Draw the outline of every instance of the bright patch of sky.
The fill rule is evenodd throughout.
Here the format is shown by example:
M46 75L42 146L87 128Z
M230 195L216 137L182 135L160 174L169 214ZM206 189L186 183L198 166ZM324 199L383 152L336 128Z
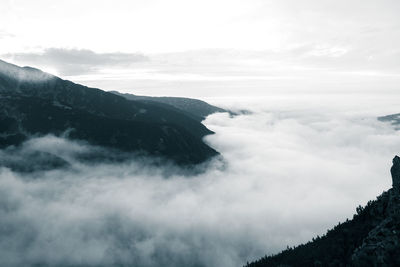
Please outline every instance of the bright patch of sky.
M287 0L209 0L199 1L177 0L163 1L159 0L139 1L115 0L62 1L40 0L5 0L0 5L0 58L21 65L31 65L75 81L110 90L149 94L198 95L225 95L235 91L238 83L249 87L240 89L256 95L262 94L266 91L289 87L297 91L303 88L313 91L355 91L398 92L400 69L400 2L393 0L355 0L351 1ZM195 89L178 89L188 81L204 83L217 82L211 85L202 86L203 93Z

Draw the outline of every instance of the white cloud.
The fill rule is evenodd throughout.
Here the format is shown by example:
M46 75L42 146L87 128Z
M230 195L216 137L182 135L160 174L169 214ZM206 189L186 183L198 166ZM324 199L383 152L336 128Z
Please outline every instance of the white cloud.
M209 117L204 123L217 133L206 140L223 154L226 164L212 163L207 172L189 177L174 173L166 178L161 174L171 172L135 160L129 163L88 165L74 163L73 151L86 151L91 148L50 137L32 140L24 148L51 152L67 158L71 165L68 169L31 174L18 174L2 168L0 175L0 234L0 258L7 266L45 262L50 264L65 263L91 265L134 262L139 266L237 266L268 253L276 252L285 247L306 241L353 214L355 207L366 202L391 186L389 170L392 156L400 150L400 135L387 124L377 121L374 117L396 111L398 101L390 97L330 96L303 95L290 97L275 97L253 100L236 99L228 101L219 99L219 103L230 107L251 109L254 113L231 118L226 114L216 114Z
M398 1L391 0L375 1L323 1L309 0L300 2L295 0L273 1L262 1L258 0L246 1L237 0L197 1L175 0L166 2L157 0L143 2L122 0L112 1L59 1L39 0L34 2L25 0L7 1L0 6L2 14L0 21L5 30L17 36L16 40L12 40L0 50L3 53L18 51L35 50L39 47L91 48L98 52L122 51L127 52L161 52L182 51L190 49L219 48L230 48L250 50L284 49L289 46L313 43L320 44L327 43L332 46L351 46L358 50L373 48L373 52L384 49L394 49L398 43L399 20L397 15L399 6Z
M40 52L30 53L10 53L2 55L4 58L23 65L27 65L36 66L43 70L50 67L58 71L62 76L75 75L81 75L89 73L95 73L107 68L115 66L122 68L133 67L131 66L138 62L148 61L147 57L141 54L136 53L104 53L100 54L86 49L70 49L50 48Z
M399 82L400 32L400 22L398 18L399 2L394 0L319 1L315 0L298 1L294 0L272 1L213 0L199 1L176 0L168 1L129 1L125 0L107 1L58 1L40 0L36 1L18 0L8 1L1 5L0 31L12 34L14 38L3 38L0 47L0 55L19 64L28 64L44 68L69 79L104 89L150 95L176 95L185 96L242 95L250 92L256 95L287 92L372 92L397 92Z
M350 47L312 44L289 47L278 51L271 50L255 51L231 49L210 49L171 53L149 54L127 53L96 53L90 50L83 50L54 48L32 53L10 53L2 55L4 59L20 65L28 65L47 70L52 73L59 73L63 78L106 90L115 90L128 93L150 95L167 95L201 97L234 95L266 95L285 92L292 93L311 92L315 93L362 92L398 92L398 85L400 81L400 71L397 59L399 52L383 50L370 59L370 53Z

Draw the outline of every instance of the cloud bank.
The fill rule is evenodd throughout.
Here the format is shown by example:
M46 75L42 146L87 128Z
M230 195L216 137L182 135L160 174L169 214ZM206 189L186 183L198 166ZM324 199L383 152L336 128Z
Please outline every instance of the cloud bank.
M103 69L111 68L117 66L120 68L125 68L139 62L147 61L148 59L145 55L138 53L123 53L119 52L111 53L96 53L87 49L72 49L48 48L40 52L32 53L13 53L3 54L4 58L17 62L23 62L24 64L28 64L36 66L49 67L56 69L61 75L66 76L91 73L95 73Z
M310 239L353 214L356 206L362 204L390 187L389 161L400 149L400 135L390 125L376 120L376 116L391 113L396 109L397 102L392 98L339 97L293 96L293 97L246 100L240 99L220 100L225 107L249 108L253 113L230 118L228 114L216 114L208 117L204 124L217 133L206 138L207 142L223 154L225 163L215 160L204 173L189 176L180 174L163 175L170 166L155 166L140 159L119 163L111 162L90 164L79 160L75 155L97 150L89 145L50 136L32 139L21 148L21 155L26 155L28 151L39 151L58 156L70 164L60 169L23 173L4 168L0 168L0 264L8 266L22 266L35 264L97 266L240 266L265 254L269 254ZM8 157L3 152L0 157Z
M250 90L255 95L265 95L273 93L302 93L306 92L321 93L353 92L397 92L397 85L400 81L400 71L398 60L400 53L397 49L387 49L382 47L366 48L359 48L344 44L322 44L311 41L303 43L283 46L279 50L265 49L256 51L235 49L212 49L190 50L181 52L149 54L116 52L110 53L99 53L85 49L48 48L41 51L3 54L0 57L16 64L34 66L66 79L107 90L117 90L122 92L146 95L169 95L198 97L247 95Z

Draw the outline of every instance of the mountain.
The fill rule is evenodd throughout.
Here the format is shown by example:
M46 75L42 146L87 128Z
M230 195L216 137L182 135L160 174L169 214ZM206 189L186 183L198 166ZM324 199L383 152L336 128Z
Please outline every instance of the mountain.
M13 145L18 145L32 136L51 134L60 135L68 131L68 138L84 140L93 145L107 147L127 152L138 152L167 158L179 164L198 164L220 154L203 142L202 137L213 133L197 120L178 109L172 106L149 102L128 100L120 96L94 88L90 88L46 73L32 67L20 67L0 60L0 147L7 147Z
M111 91L111 93L124 97L129 100L139 101L143 103L159 103L159 105L163 107L168 106L172 106L178 109L182 112L196 120L200 122L205 119L209 115L219 112L230 112L224 109L211 105L206 102L197 99L178 97L157 97L141 96L130 94L123 94L115 91Z
M393 164L391 171L393 183L393 187L379 196L373 201L369 201L365 207L360 206L356 209L357 213L352 219L338 225L332 229L327 231L325 236L313 238L313 241L293 248L289 248L279 254L265 257L252 263L247 264L247 267L276 266L400 266L400 159L397 155L393 160Z
M398 131L400 128L400 113L396 114L394 114L378 117L378 120L386 122L390 122Z

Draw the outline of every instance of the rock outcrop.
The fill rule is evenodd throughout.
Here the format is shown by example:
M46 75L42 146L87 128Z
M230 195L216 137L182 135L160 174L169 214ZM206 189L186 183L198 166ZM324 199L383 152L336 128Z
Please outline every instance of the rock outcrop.
M395 156L393 160L393 165L391 169L392 180L393 184L392 183L393 189L396 193L400 193L400 157L396 156Z
M369 201L366 207L357 207L357 214L352 217L354 218L336 226L331 230L328 230L326 235L314 239L306 244L300 245L294 248L290 248L276 255L268 256L247 265L248 267L263 266L353 266L357 267L370 266L400 266L400 157L395 156L393 160L393 165L391 169L391 173L394 187L379 196L373 201Z
M388 204L386 208L386 218L373 229L363 241L362 245L356 249L352 256L352 261L354 266L400 266L400 197L399 193L400 179L400 158L396 155L393 160L393 165L391 168L391 172L393 183L393 187L390 191Z

